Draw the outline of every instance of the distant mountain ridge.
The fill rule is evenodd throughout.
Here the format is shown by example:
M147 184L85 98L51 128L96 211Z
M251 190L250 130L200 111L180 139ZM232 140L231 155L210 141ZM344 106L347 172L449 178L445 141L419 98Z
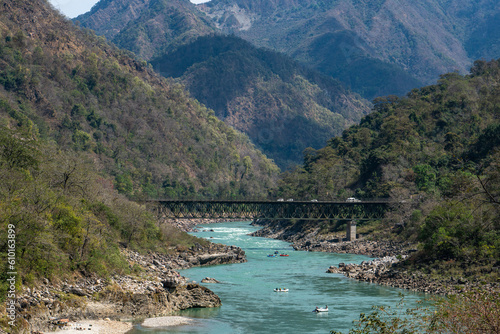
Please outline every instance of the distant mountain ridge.
M247 42L228 36L217 36L215 26L208 17L186 0L102 0L90 12L75 19L84 27L94 29L114 42L118 46L134 52L140 58L152 61L153 68L167 77L178 78L190 91L191 95L216 112L216 116L248 135L254 143L283 169L302 161L302 151L308 147L321 148L330 137L338 134L346 127L359 121L370 109L370 103L346 89L338 81L309 69L288 57L269 50L261 50Z
M214 110L219 118L248 134L252 140L283 168L301 160L302 151L308 147L318 148L330 137L339 134L342 128L359 120L360 115L368 111L367 103L325 77L336 78L351 90L370 100L378 96L403 95L412 89L435 81L439 74L456 70L464 73L471 62L469 52L495 54L495 46L499 45L494 20L499 5L490 0L483 0L470 3L460 2L461 6L442 0L428 0L418 3L391 0L369 1L270 0L213 0L195 7L186 0L103 0L88 13L77 18L83 26L94 29L121 47L134 52L141 58L152 61L154 68L181 81L197 99ZM277 50L322 73L324 77L310 71L305 75L304 66L279 57L234 40L213 35L217 30L239 36L255 45ZM114 14L118 13L108 22L102 20Z
M255 48L248 42L236 37L214 35L201 37L194 42L180 47L175 51L150 61L154 68L165 76L179 78L195 98L214 110L219 118L239 130L248 134L252 141L281 167L286 168L292 166L302 159L304 150L308 147L321 148L330 137L340 134L347 126L357 123L370 110L370 103L345 89L341 83L329 77L302 66L285 55L268 50Z
M362 93L365 97L383 94L390 90L403 94L405 89L418 82L427 84L435 82L439 74L456 70L465 74L475 58L499 58L500 37L499 2L492 0L467 1L430 0L416 1L404 0L352 1L344 0L331 2L319 0L296 1L292 0L213 0L207 3L198 5L199 9L205 12L222 31L240 36L259 46L263 46L283 52L298 60L348 83L356 91ZM374 89L381 77L390 88L379 92ZM365 64L370 64L372 73L365 78L374 82L362 83L356 76L363 78L367 73Z

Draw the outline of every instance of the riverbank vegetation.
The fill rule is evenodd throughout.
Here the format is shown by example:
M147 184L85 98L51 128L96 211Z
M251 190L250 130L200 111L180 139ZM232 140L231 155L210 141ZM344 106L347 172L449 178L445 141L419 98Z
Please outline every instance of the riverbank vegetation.
M500 255L500 141L500 61L476 61L470 73L464 76L454 73L443 75L437 85L412 90L404 99L392 96L376 99L373 113L362 119L361 123L344 131L342 136L331 139L325 148L318 150L309 149L304 152L304 163L300 168L284 173L280 181L278 197L342 201L351 196L364 200L381 199L391 201L392 209L371 236L377 234L379 238L409 241L418 244L419 250L405 262L406 267L425 272L435 278L453 276L465 279L498 282L500 275L498 271ZM335 226L324 226L326 232Z
M500 295L482 291L476 291L439 299L435 298L435 304L431 307L422 305L409 309L405 307L404 296L395 308L375 306L370 314L361 314L358 320L353 321L354 327L347 333L352 334L385 333L404 333L408 334L419 333L498 333L500 329ZM331 334L342 334L332 329Z
M60 150L56 147L39 140L38 135L32 126L14 130L1 126L0 131L0 202L1 239L0 246L2 256L7 259L7 225L14 229L16 261L14 266L19 278L17 284L30 285L43 278L60 280L74 275L94 275L105 277L117 273L130 273L130 266L119 251L121 246L142 251L152 251L166 253L177 247L189 248L196 243L203 244L208 242L160 225L152 213L142 206L117 193L112 186L112 180L98 172L88 154ZM5 298L7 286L8 261L1 261L1 273L0 298Z

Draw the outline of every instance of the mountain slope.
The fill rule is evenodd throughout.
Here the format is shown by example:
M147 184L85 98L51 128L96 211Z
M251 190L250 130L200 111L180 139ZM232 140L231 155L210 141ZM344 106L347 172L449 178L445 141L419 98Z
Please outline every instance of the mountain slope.
M498 150L499 140L493 137L498 127L500 108L499 92L500 72L498 61L477 61L470 75L464 76L453 73L442 76L438 84L412 90L405 99L392 96L375 99L374 112L362 119L360 123L344 131L342 135L331 139L326 147L317 151L310 151L304 162L303 169L295 170L303 176L286 178L302 193L294 195L301 197L340 199L352 195L363 198L391 197L397 189L405 191L407 196L421 192L429 192L436 195L454 195L450 180L460 173L489 165ZM433 174L432 178L424 182L419 177ZM304 184L296 184L305 181L306 174L309 180ZM425 165L426 171L420 169ZM323 178L330 179L327 183Z
M273 183L278 168L254 148L247 138L218 120L213 113L188 96L182 87L164 79L140 62L129 58L124 52L106 44L102 38L76 28L48 7L45 1L29 1L13 0L4 2L0 18L0 32L3 37L0 43L0 91L2 123L12 125L33 122L44 139L55 141L61 149L71 149L88 154L105 174L113 178L115 187L122 193L135 197L204 196L264 196Z
M222 31L235 34L259 46L264 46L286 53L301 61L351 84L351 88L367 97L373 97L380 93L401 94L417 82L433 83L440 73L457 70L464 74L472 63L471 59L497 57L499 41L496 16L500 11L500 5L495 0L468 1L426 0L421 2L384 0L380 1L340 1L330 2L315 0L300 1L286 0L214 0L197 7L208 14ZM366 83L356 83L355 77L365 78L367 71L358 62L365 63L370 62L371 68ZM382 79L387 88L382 92L376 91L377 81L370 81L371 77ZM342 73L342 68L351 73Z
M189 0L101 0L89 12L81 15L73 20L84 27L91 29L104 36L110 41L123 48L133 52L142 59L149 59L160 54L167 49L189 42L197 37L215 32L215 28L207 18L199 12Z
M140 1L134 0L102 0L88 13L77 18L83 26L92 28L109 38L120 47L133 51L151 61L153 68L167 77L179 78L194 97L216 112L216 116L248 135L256 145L272 158L282 169L301 162L303 150L308 147L321 148L329 137L339 133L347 126L356 122L369 110L367 101L349 92L336 81L307 69L288 58L269 51L260 50L247 43L230 36L225 37L207 33L214 26L208 26L210 20L186 0L167 1L163 0ZM101 19L108 16L117 11L109 24ZM150 37L138 39L133 31L138 31ZM152 35L164 36L152 41ZM193 39L196 34L206 38Z
M331 136L338 134L346 127L357 122L370 109L367 102L349 92L337 81L301 66L287 57L274 52L253 47L250 43L235 37L215 36L206 36L179 48L175 51L151 61L154 68L165 76L178 77L196 99L215 110L217 117L241 131L245 132L269 157L273 158L280 167L285 168L295 164L302 159L302 151L308 147L321 148Z

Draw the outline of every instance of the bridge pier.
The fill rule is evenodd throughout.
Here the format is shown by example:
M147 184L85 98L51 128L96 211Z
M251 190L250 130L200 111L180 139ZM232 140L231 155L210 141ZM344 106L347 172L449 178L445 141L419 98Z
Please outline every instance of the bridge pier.
M346 236L347 241L352 241L356 240L356 220L355 222L354 220L347 223Z

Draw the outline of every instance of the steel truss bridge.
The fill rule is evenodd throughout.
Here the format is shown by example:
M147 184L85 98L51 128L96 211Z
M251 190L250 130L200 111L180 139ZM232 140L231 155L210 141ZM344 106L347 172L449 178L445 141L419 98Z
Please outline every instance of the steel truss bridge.
M382 218L389 207L389 202L379 201L347 202L307 201L245 201L223 200L151 200L147 204L156 204L156 209L159 216L164 218L193 219L207 218L214 219L268 219L272 220L283 219L322 220L374 220Z

